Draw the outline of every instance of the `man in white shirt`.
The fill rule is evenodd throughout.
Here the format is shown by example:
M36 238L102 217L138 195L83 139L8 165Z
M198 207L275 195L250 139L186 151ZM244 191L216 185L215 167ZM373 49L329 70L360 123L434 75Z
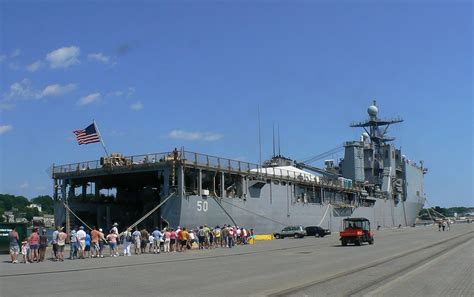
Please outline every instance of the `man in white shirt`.
M84 230L84 226L80 226L80 230L77 233L76 238L77 236L78 253L80 258L84 259L85 241L86 236L86 232Z

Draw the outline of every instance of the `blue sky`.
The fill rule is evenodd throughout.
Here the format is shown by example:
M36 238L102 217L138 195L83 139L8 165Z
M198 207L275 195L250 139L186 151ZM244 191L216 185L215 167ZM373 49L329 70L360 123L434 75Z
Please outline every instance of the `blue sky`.
M57 1L0 1L0 192L32 196L52 193L52 183L46 172L53 162L58 164L97 159L104 154L100 144L77 146L71 130L83 128L96 119L109 150L127 155L167 151L183 146L188 150L254 162L258 162L257 106L260 106L264 157L272 155L272 122L280 123L282 153L298 160L326 151L348 140L357 139L361 131L347 126L353 121L366 119L366 109L373 99L377 99L381 117L403 116L405 122L392 128L391 135L397 137L397 144L411 160L423 160L430 171L425 180L425 188L430 204L444 206L473 205L473 115L472 2L347 1L217 1L183 2L175 1L91 2Z

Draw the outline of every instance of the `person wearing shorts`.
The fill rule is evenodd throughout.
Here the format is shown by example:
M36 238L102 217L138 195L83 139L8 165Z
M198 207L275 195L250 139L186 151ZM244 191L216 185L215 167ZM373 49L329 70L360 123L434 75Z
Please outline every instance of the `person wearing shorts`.
M67 236L67 235L63 230L63 228L61 228L57 238L58 259L60 261L64 261L64 251L65 243Z
M17 260L20 248L18 243L19 237L19 236L16 230L16 227L13 227L11 232L9 232L9 236L8 234L10 244L9 247L10 254L11 258L11 262L15 264L18 263L18 260Z
M39 239L38 228L34 228L31 235L30 236L28 242L29 242L30 250L30 262L35 262L33 261L39 262Z

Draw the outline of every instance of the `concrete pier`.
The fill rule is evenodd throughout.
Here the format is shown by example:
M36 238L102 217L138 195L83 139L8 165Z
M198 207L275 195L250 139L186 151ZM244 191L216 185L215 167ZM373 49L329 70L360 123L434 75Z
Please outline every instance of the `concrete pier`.
M158 255L148 254L138 256L53 262L49 261L37 264L8 264L8 255L1 255L0 276L0 296L209 296L473 296L473 264L474 224L451 225L451 231L439 232L436 226L429 226L376 231L374 245L340 247L337 233L324 238L306 237L302 239L282 239L241 246L231 249L225 248Z

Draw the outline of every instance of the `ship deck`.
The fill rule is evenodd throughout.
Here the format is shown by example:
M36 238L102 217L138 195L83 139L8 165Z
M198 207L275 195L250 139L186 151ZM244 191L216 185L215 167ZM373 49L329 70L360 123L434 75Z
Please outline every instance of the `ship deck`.
M261 180L274 179L290 181L303 185L312 186L317 186L349 193L357 193L363 190L355 185L351 188L342 187L336 182L331 180L321 179L318 181L311 180L312 173L295 175L286 174L282 171L272 170L267 171L267 167L262 167L258 164L214 156L195 152L183 151L179 151L177 159L173 158L173 152L167 152L146 154L129 156L125 156L121 161L109 166L102 165L100 160L85 161L61 165L53 165L52 170L52 178L56 180L62 179L69 180L87 180L93 178L100 178L101 176L134 175L142 173L152 172L163 169L167 167L181 165L187 168L192 168L239 175Z

